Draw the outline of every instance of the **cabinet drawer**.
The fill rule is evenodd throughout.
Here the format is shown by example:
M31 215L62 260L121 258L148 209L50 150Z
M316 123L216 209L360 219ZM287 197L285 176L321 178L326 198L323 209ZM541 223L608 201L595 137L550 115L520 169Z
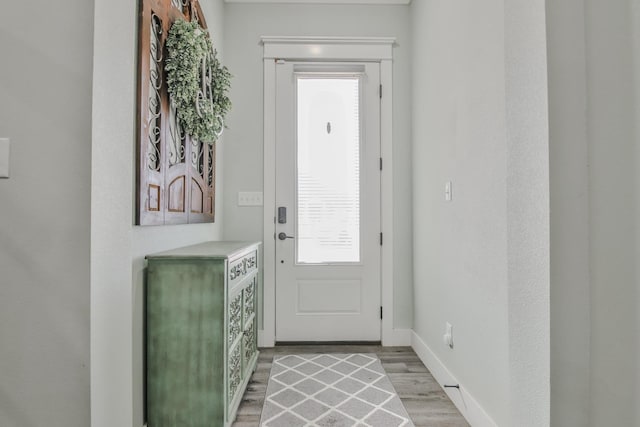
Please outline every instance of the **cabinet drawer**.
M232 285L240 281L258 269L258 260L256 251L253 251L235 260L230 262L229 267L229 284Z

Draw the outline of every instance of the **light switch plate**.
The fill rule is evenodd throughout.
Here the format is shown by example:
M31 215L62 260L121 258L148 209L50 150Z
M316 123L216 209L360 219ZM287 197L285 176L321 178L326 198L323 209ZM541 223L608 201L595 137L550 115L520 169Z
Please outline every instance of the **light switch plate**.
M9 138L0 138L0 178L9 178L9 162L10 146L10 142Z
M452 185L451 181L447 181L445 184L445 201L451 201L452 199Z
M263 192L238 192L238 206L263 206Z

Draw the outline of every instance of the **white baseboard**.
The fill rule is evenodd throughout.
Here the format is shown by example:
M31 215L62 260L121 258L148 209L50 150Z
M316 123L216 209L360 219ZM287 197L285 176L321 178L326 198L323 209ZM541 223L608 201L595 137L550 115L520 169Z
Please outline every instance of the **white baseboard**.
M444 384L460 384L460 389L450 388L443 389L448 396L472 427L497 427L497 425L486 412L472 395L469 394L454 376L431 350L423 340L413 331L411 331L411 346L422 361L429 370L441 387Z
M267 335L264 331L259 329L257 335L258 333L258 347L263 348L270 348L275 346L275 338L273 337L267 336Z
M412 335L413 331L410 329L392 329L391 331L383 336L382 343L383 346L411 346L412 342Z

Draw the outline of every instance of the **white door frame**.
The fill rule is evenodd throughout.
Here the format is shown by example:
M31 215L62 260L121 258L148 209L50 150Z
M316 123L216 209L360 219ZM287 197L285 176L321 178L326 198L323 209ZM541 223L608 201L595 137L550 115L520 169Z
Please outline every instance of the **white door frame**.
M264 77L264 191L263 282L263 328L258 334L260 347L271 347L275 345L275 210L276 179L275 164L276 132L275 120L276 108L276 60L375 62L380 63L380 79L382 87L381 112L380 122L381 154L383 165L381 176L381 231L384 235L381 256L381 302L383 309L382 329L381 334L383 345L396 345L393 327L393 242L392 139L392 56L395 38L385 38L371 37L367 38L315 37L277 37L263 36L260 41L263 45Z

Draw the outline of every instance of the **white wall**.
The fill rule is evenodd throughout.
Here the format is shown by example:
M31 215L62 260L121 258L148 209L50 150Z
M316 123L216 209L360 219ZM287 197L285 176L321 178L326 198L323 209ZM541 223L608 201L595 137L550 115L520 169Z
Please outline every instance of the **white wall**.
M508 343L506 213L506 171L504 22L503 1L478 2L470 1L451 2L424 1L412 3L413 31L413 135L414 259L415 293L414 330L440 360L456 377L462 387L475 397L497 423L508 426ZM442 343L445 321L453 325L455 347L452 351ZM453 188L453 200L449 203L444 201L444 184L450 180Z
M0 179L0 344L0 424L4 427L86 427L89 423L89 239L90 215L91 104L93 3L81 0L66 0L61 2L4 2L0 18L0 137L11 137L11 179Z
M413 153L415 332L438 362L462 387L467 396L472 396L487 414L479 415L460 402L460 409L474 422L524 426L548 424L549 389L548 336L549 332L548 191L548 158L544 2L496 1L483 2L465 1L453 2L425 1L412 3L413 31ZM455 349L444 346L442 336L447 321L453 324ZM444 201L444 183L453 182L453 201Z
M263 209L254 207L237 207L237 195L238 191L263 191L263 86L262 47L259 43L261 35L282 36L396 36L398 44L394 49L394 127L393 134L394 206L395 267L394 282L394 328L410 328L412 320L411 223L411 175L407 166L410 162L410 51L409 8L405 6L361 6L270 4L242 4L230 3L225 6L225 33L226 61L233 76L231 95L234 105L229 116L225 157L229 166L225 169L225 238L243 240L262 240Z
M507 219L509 343L510 417L509 425L526 426L545 426L550 424L550 244L549 144L546 18L544 0L510 0L504 2L505 14L506 121L507 135Z
M143 426L142 377L142 276L144 255L165 249L220 238L222 234L221 215L223 211L221 170L217 174L216 223L157 227L139 227L133 225L135 190L135 118L136 28L137 5L125 0L95 0L94 80L92 164L91 269L91 409L92 427ZM220 50L223 45L223 0L211 0L202 4L214 43ZM220 166L225 161L219 150L217 161Z
M585 30L585 15L584 0L573 0L560 2L547 2L550 145L551 219L551 425L569 427L587 426L589 418L590 356L590 288L589 265L589 209L586 113L587 101Z

